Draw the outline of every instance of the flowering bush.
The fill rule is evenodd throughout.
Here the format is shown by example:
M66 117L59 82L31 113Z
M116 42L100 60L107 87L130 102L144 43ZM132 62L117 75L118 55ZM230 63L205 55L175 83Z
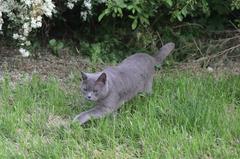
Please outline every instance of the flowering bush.
M29 35L33 30L41 27L42 25L42 18L44 15L48 17L52 17L52 15L56 10L55 11L55 6L52 0L19 0L21 1L13 0L7 0L3 1L0 1L0 29L1 31L5 20L11 21L10 22L6 28L12 28L13 30L13 39L17 40L17 41L20 46L19 52L21 53L23 57L27 57L30 53L27 49L27 47L32 44L31 43L28 39Z
M62 3L66 9L73 9L75 5L81 6L80 14L83 21L87 21L87 18L94 15L98 17L98 21L96 20L90 21L95 24L100 20L109 18L110 20L120 18L125 18L123 22L127 28L130 20L132 30L135 29L140 25L150 25L151 23L155 24L165 18L172 21L182 21L187 17L199 17L205 19L215 13L218 15L227 17L231 12L231 10L240 10L240 5L239 0L232 0L229 2L217 0L203 0L199 1L193 0L149 0L151 1L139 0L134 1L126 0L67 0L63 1L55 0L0 0L0 34L4 34L8 31L11 35L17 42L19 50L23 57L27 57L30 55L31 41L31 37L35 31L45 25L49 25L43 20L46 18L52 18L54 15L61 16ZM229 6L224 8L221 6ZM217 22L220 20L214 20Z
M12 31L12 38L16 40L20 48L19 47L19 52L21 53L23 57L27 57L31 54L30 53L28 49L31 44L30 39L29 41L30 32L31 34L34 30L42 27L43 19L44 16L51 18L53 14L57 12L55 4L52 0L6 0L4 1L0 0L0 32L2 35L4 31L7 31L2 29L5 22L5 21L9 21L5 24L9 26L4 27L4 28L13 30ZM91 0L85 0L83 4L84 4L87 9L87 11L85 12L81 12L82 17L86 20L88 14L91 14ZM74 4L78 2L78 0L69 0L66 2L66 6L70 9L74 8Z

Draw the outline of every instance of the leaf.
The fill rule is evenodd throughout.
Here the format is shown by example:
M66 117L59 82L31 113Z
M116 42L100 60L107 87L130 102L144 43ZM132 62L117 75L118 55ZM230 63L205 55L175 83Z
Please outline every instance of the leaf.
M63 48L64 46L63 42L59 42L57 45L57 48L58 50Z
M117 8L118 11L121 17L122 17L123 13L121 8Z
M181 11L182 14L185 18L187 14L188 13L187 8L188 7L184 7Z
M142 9L140 7L136 6L135 7L135 8L138 13L142 13Z
M178 20L181 21L183 20L183 16L180 14L178 14L177 17Z
M133 5L130 5L126 7L128 8L126 9L131 10L133 7Z
M98 20L100 22L104 16L108 15L109 14L109 10L107 9L105 10L99 15Z
M52 46L56 45L56 40L55 39L51 39L49 42L49 45Z
M98 18L99 23L105 15L104 13L101 13Z
M169 5L167 6L172 7L173 5L173 1L171 0L165 0L165 2Z
M150 24L148 19L145 17L141 16L140 18L140 22L143 24L145 24L149 25Z
M136 17L131 15L127 16L131 19L135 19Z
M131 26L133 30L136 29L137 25L138 25L138 21L137 18L135 18Z
M132 11L133 15L134 14L136 10L133 8Z
M123 8L127 7L127 6L124 2L124 0L117 0L116 3L118 7Z

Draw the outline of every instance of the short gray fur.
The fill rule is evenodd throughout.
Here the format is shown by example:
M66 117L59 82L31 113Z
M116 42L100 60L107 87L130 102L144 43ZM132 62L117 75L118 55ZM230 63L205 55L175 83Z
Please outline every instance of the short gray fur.
M151 93L152 89L152 85L154 72L154 66L157 64L161 64L164 59L168 56L175 47L174 43L171 42L164 45L160 50L160 51L153 56L143 53L137 53L129 57L124 60L118 65L113 67L109 67L100 72L94 73L82 73L83 80L81 86L81 90L86 99L91 100L96 102L96 106L91 109L81 113L74 118L74 121L78 121L83 124L92 118L100 118L105 116L111 113L116 111L124 102L129 100L135 96L140 92Z

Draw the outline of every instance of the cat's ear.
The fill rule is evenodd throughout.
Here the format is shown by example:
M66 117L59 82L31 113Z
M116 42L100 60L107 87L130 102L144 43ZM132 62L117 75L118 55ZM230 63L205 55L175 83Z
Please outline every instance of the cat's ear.
M102 73L98 78L96 81L96 83L101 83L105 84L106 82L107 77L106 73Z
M82 72L81 71L81 75L83 80L87 80L87 78L88 78L86 73Z

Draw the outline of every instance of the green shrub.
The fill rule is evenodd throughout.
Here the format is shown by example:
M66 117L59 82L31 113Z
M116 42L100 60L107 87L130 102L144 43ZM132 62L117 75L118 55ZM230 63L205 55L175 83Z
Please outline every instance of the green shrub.
M94 0L71 0L63 1L47 0L27 1L8 0L0 2L0 30L3 35L2 38L10 37L15 39L20 50L23 56L29 56L31 49L31 45L35 43L36 35L45 38L47 42L51 39L59 39L55 36L61 35L61 38L71 38L75 41L79 41L84 45L83 40L91 46L87 54L96 62L98 56L104 59L105 51L110 59L116 59L127 55L131 52L142 50L153 51L160 47L162 43L172 40L178 43L183 43L193 38L199 38L207 34L202 31L230 29L234 27L228 22L231 21L237 28L239 24L238 12L240 8L239 0L224 1L220 0L203 0L199 1L195 0L149 0L151 1L139 0L134 1L126 0L104 0L100 1ZM54 51L57 48L51 46ZM60 30L55 29L60 27ZM123 49L120 51L116 50Z
M52 51L54 55L59 56L59 51L64 47L64 43L60 41L58 41L55 39L51 39L49 42L49 46Z

